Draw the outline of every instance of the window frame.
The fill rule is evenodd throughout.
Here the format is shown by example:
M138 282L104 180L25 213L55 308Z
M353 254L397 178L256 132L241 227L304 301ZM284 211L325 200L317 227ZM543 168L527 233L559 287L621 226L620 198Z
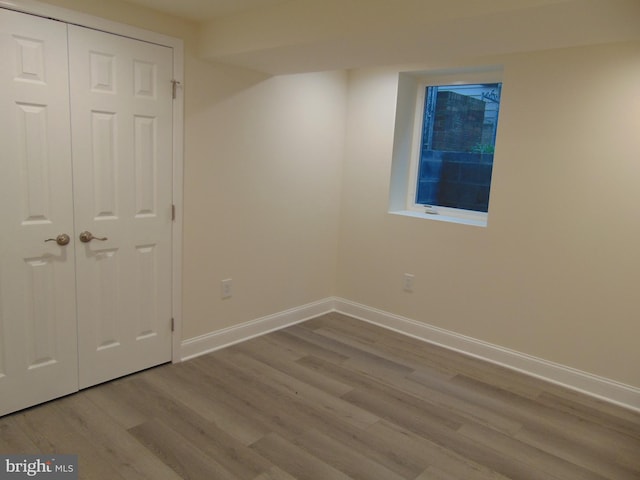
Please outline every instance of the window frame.
M404 193L404 210L390 208L390 213L403 214L408 216L460 223L478 226L486 226L488 222L488 212L481 212L437 205L429 206L416 203L417 184L421 152L421 144L424 121L425 95L427 87L438 86L498 83L503 83L503 69L499 67L487 67L483 69L463 69L454 71L432 72L406 72L415 78L415 100L413 110L412 130L410 134L411 141L407 180ZM498 143L498 135L496 135L496 147Z

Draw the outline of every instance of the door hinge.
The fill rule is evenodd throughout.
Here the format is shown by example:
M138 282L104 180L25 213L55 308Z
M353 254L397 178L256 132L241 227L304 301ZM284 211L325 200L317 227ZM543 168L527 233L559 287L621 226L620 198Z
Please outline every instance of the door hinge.
M171 217L172 221L175 221L176 217L176 209L174 204L172 204L171 207Z
M171 80L172 86L172 98L175 99L176 99L177 95L177 89L180 84L181 86L181 82L176 80Z
M171 318L171 332L174 332L175 330L175 322L174 318Z

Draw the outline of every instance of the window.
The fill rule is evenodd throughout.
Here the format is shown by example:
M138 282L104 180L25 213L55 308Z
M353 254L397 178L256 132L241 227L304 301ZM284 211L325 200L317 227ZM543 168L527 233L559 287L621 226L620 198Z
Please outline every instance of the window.
M485 72L463 72L440 75L400 74L391 191L390 209L391 213L434 215L439 219L486 226L502 86L498 70ZM402 205L396 197L402 197Z

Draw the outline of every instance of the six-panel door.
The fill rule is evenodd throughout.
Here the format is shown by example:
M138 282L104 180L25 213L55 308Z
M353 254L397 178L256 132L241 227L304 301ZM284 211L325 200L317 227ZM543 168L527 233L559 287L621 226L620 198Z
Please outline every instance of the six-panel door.
M62 246L53 241L45 241L64 233L73 236L72 166L71 160L66 29L65 24L0 9L0 215L0 415L66 394L77 390L77 347L75 307L75 276L73 242Z
M170 360L171 356L171 142L172 104L170 88L172 57L171 49L18 13L0 8L0 156L0 415L70 393L82 388ZM83 230L106 240L80 241ZM64 242L60 234L70 235L69 244Z
M81 232L90 232L95 238L87 243L76 241L77 292L80 371L80 388L169 361L171 356L171 270L172 140L172 54L171 49L77 26L69 26L69 50L73 161L76 240Z

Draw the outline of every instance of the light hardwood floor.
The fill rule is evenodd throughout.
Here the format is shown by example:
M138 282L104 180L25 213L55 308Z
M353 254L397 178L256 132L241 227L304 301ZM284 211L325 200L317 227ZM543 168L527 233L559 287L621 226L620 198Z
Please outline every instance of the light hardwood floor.
M78 453L81 479L214 479L281 480L302 479L423 480L480 479L640 479L640 414L627 410L338 314L330 314L177 365L166 365L136 374L0 419L0 453Z

